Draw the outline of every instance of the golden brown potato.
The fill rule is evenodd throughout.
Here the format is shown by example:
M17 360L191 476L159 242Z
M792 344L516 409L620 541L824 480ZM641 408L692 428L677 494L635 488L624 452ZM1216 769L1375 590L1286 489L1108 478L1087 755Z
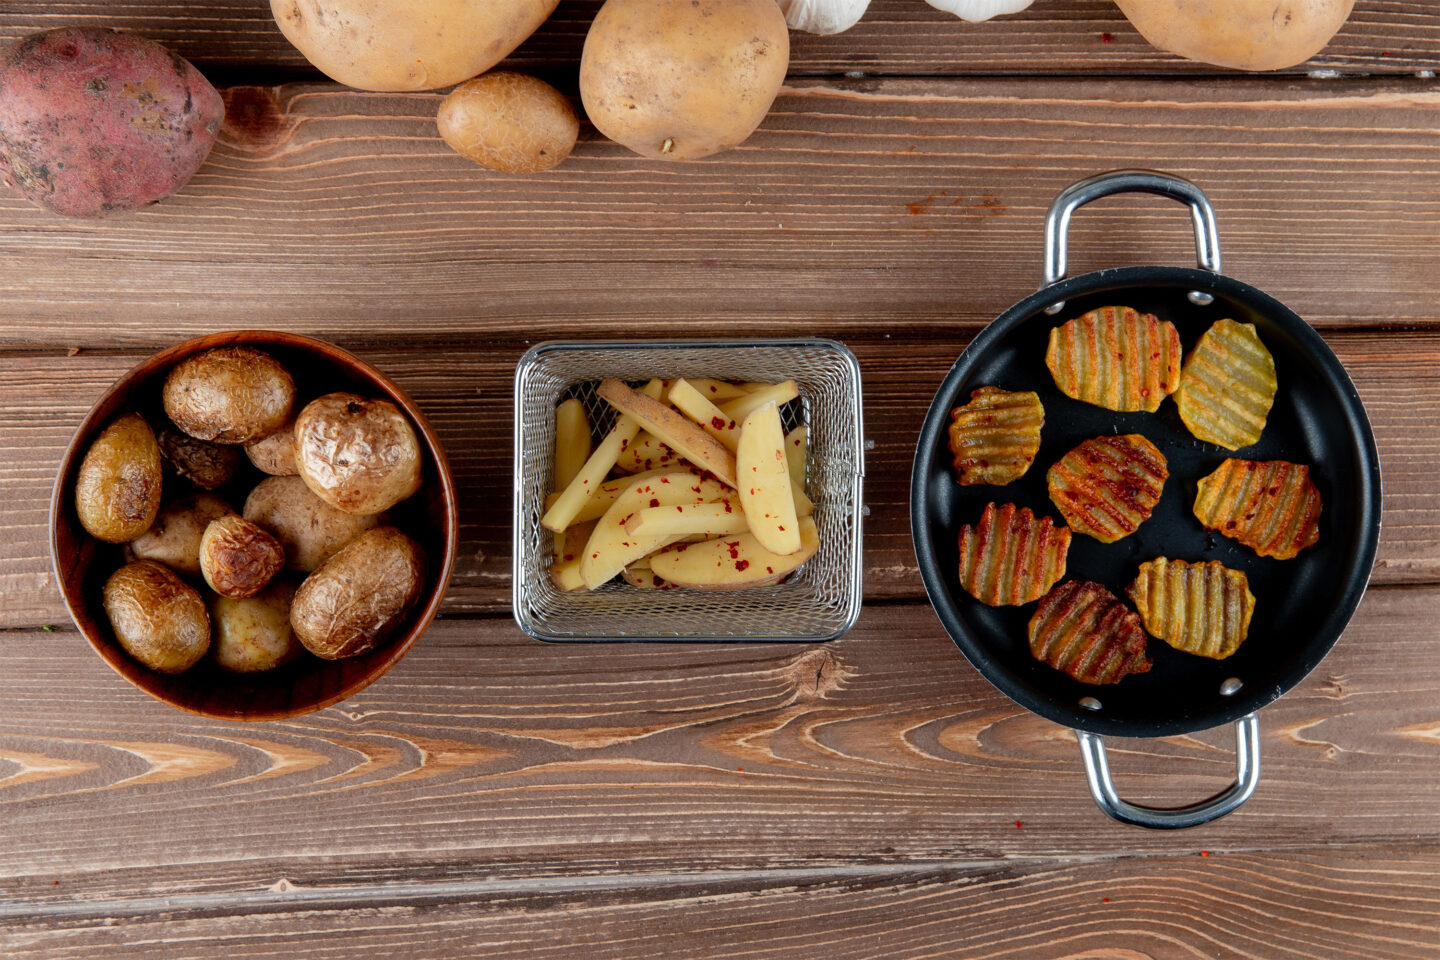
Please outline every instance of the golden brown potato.
M260 440L281 428L290 417L295 399L295 383L286 368L267 353L250 347L237 346L212 349L186 358L172 369L164 384L163 397L165 412L178 427L192 437L221 444L247 444Z
M239 452L232 446L217 444L195 438L173 428L167 427L162 429L157 439L163 459L176 474L204 490L213 490L229 482L234 476L240 462Z
M1317 54L1342 27L1350 13L1355 0L1115 0L1127 19L1153 46L1189 59L1249 71L1277 70L1300 64Z
M261 672L281 666L293 659L302 649L290 624L290 611L297 585L294 581L280 579L275 581L252 597L239 599L217 596L211 602L213 633L212 651L216 663L224 669L239 673Z
M405 415L392 402L346 393L332 393L309 403L295 421L296 460L300 476L315 494L335 508L354 514L380 513L415 493L421 485L421 454L419 440Z
M533 173L550 169L568 156L575 146L580 124L571 103L559 91L539 79L511 71L493 71L459 86L442 101L437 118L438 131L447 144L461 155L488 168L505 172Z
M120 543L132 540L144 533L154 521L160 506L162 482L162 463L160 450L153 431L139 414L131 413L117 418L92 442L83 459L77 475L75 495L77 513L83 527L94 537L107 542Z
M314 654L327 660L364 654L395 635L407 620L421 594L424 583L425 559L419 546L395 527L378 527L363 534L343 548L304 581L295 596L291 612L291 624L301 643Z
M244 504L243 515L275 537L284 549L289 569L307 573L315 570L344 546L362 533L388 521L386 514L358 515L338 510L316 496L298 476L267 478L254 488Z
M118 569L107 581L103 589L103 604L119 644L145 666L162 673L178 673L187 670L203 657L210 645L210 622L205 605L198 592L165 566L151 560L135 560Z
M234 513L233 509L218 496L208 493L199 493L173 502L163 507L148 530L129 544L134 557L157 561L182 574L200 577L200 545L205 530L212 521Z
M285 565L284 550L275 538L254 523L234 514L210 522L202 536L199 553L201 572L207 584L220 595L233 598L244 598L258 594Z
M289 476L298 474L295 455L294 432L294 423L292 419L275 432L262 439L244 447L247 457L256 468L272 476Z
M580 90L586 114L603 134L637 153L651 158L686 159L705 157L743 142L765 117L784 80L788 66L789 48L786 20L774 0L607 0L596 16L586 38L580 68Z

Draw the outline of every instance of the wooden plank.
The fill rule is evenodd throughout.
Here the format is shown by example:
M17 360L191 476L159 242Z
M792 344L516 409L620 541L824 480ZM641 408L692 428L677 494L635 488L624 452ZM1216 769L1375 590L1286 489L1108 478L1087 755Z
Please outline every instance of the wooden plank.
M858 26L840 36L818 37L792 32L791 71L797 74L829 74L855 70L873 74L1127 74L1196 75L1217 73L1217 68L1189 62L1151 48L1108 0L1044 0L1020 14L971 25L914 0L875 0ZM167 45L211 72L253 83L257 72L309 73L311 68L274 27L266 0L131 0L121 3L81 0L60 4L37 4L14 0L0 4L0 38L18 37L35 30L78 23L108 25L136 31ZM1434 68L1440 56L1440 20L1428 0L1359 0L1348 24L1317 58L1286 73L1326 70L1366 74L1405 73ZM601 0L565 0L545 26L510 58L510 66L555 71L571 83L587 29Z
M1434 84L1234 82L954 81L849 81L790 88L752 141L715 159L681 165L643 161L589 131L572 159L544 175L490 173L450 152L435 136L435 95L364 95L325 85L230 89L230 121L211 159L179 197L136 215L98 222L66 222L11 196L0 199L0 345L137 346L258 322L340 338L530 336L537 327L626 336L671 335L706 319L757 336L781 321L844 334L898 324L911 336L947 337L987 321L1037 285L1045 210L1064 185L1103 169L1133 165L1165 169L1199 181L1216 203L1227 270L1284 301L1318 326L1434 324L1433 278L1440 266L1432 230L1440 212ZM1188 217L1164 200L1120 198L1079 214L1072 232L1073 271L1140 262L1193 263Z
M502 341L439 348L377 349L347 339L340 342L394 377L427 411L444 441L461 490L462 529L455 573L445 610L449 614L508 610L511 539L509 497L512 462L508 451L512 420L510 385L514 364L528 344ZM47 510L57 462L84 412L106 386L143 355L126 351L73 356L25 351L0 358L0 488L7 506L0 531L0 626L16 627L68 622L53 581L48 556ZM1330 341L1356 381L1378 437L1385 480L1385 520L1374 581L1380 584L1440 582L1440 446L1436 443L1440 408L1440 335L1331 334ZM850 340L862 364L868 436L876 445L867 455L865 557L865 593L869 599L923 597L909 532L909 478L916 434L936 388L966 340L944 341ZM553 329L537 331L537 338L564 333Z
M1311 676L1260 715L1264 775L1257 794L1233 817L1180 835L1129 828L1107 821L1088 798L1073 734L1014 706L964 662L926 607L916 604L870 606L851 635L828 646L546 645L525 638L505 620L440 621L392 673L342 705L290 722L243 726L181 715L124 685L74 633L11 632L0 687L0 902L58 904L247 891L280 881L319 886L374 881L530 878L999 861L1287 848L1307 845L1440 840L1440 674L1434 622L1440 587L1372 589L1342 641ZM1123 794L1140 802L1190 802L1217 790L1234 773L1231 733L1223 729L1160 741L1110 740L1111 765Z

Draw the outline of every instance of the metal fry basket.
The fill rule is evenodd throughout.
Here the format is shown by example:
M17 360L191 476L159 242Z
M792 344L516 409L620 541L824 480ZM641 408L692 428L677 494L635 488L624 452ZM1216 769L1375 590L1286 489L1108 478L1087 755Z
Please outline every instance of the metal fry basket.
M757 341L547 342L530 349L518 363L515 377L514 492L512 583L514 619L523 631L538 639L556 641L825 641L844 635L857 619L862 601L863 428L860 371L856 357L840 343L823 339ZM552 484L556 406L568 397L582 400L598 442L615 422L615 411L594 392L606 376L637 384L653 378L705 377L738 381L796 381L800 397L781 410L785 428L808 425L807 492L813 501L820 546L816 554L783 584L723 592L682 589L641 589L616 581L590 593L562 593L548 575L553 559L552 533L539 525Z

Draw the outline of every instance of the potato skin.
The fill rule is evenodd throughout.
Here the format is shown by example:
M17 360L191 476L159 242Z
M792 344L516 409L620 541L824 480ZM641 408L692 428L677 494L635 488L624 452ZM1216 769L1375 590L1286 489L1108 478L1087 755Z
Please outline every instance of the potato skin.
M559 0L397 0L271 0L271 11L282 33L314 66L342 84L364 90L407 91L434 89L459 83L490 69L533 33L555 9Z
M236 447L200 440L173 428L167 427L162 429L157 439L163 459L177 475L204 490L213 490L229 482L239 468L240 455Z
M299 472L295 460L294 423L292 419L269 436L245 446L244 450L248 458L257 469L271 476L293 476Z
M416 492L421 484L421 452L418 437L404 414L392 402L346 393L333 393L317 399L305 407L295 422L296 459L300 477L319 498L347 513L368 514L383 512Z
M533 173L550 169L568 156L575 146L580 124L571 103L555 88L536 78L509 71L493 71L459 86L442 101L437 118L438 130L447 144L466 158L496 171Z
M37 33L10 46L0 61L0 174L33 202L66 216L95 217L133 210L169 197L184 185L204 162L225 119L224 105L218 92L189 62L147 39L103 28L73 27Z
M266 478L253 489L244 504L243 516L276 537L283 547L289 569L307 573L315 570L348 543L366 531L386 522L386 515L357 515L338 510L316 496L299 476Z
M178 427L192 437L221 444L249 444L263 439L281 428L289 418L295 402L295 382L285 367L267 353L250 347L236 346L217 348L190 356L176 365L167 377L163 390L164 409Z
M210 620L205 605L198 592L165 566L151 560L135 560L123 566L108 579L103 589L103 605L119 643L139 662L160 673L180 673L190 668L204 656L210 644Z
M199 493L173 502L162 507L150 528L129 544L133 556L162 563L174 571L189 576L201 576L200 545L205 530L212 521L234 513L230 505L219 497L209 493Z
M304 581L295 596L291 611L291 624L301 643L312 653L325 659L336 659L364 654L394 635L402 627L422 593L425 575L425 558L419 546L395 527L378 527L366 532L343 548Z
M83 459L77 475L75 494L77 515L86 531L101 541L120 543L132 540L144 533L152 524L160 507L162 483L161 453L153 431L140 414L130 413L117 418L92 442Z
M252 597L239 599L217 596L211 600L212 638L211 654L220 668L237 673L253 673L274 669L294 659L302 649L290 624L290 611L297 584L289 580L277 580Z
M601 133L644 157L679 160L705 157L743 142L763 120L784 80L788 66L789 46L786 21L775 0L607 0L596 16L586 38L581 61L580 86L584 110Z
M1276 70L1298 65L1318 54L1347 21L1355 0L1115 0L1126 18L1153 46L1188 59L1248 71Z
M207 584L219 595L239 599L252 596L262 590L285 565L284 550L275 538L254 523L234 514L213 521L207 526L201 540L199 553L201 572Z

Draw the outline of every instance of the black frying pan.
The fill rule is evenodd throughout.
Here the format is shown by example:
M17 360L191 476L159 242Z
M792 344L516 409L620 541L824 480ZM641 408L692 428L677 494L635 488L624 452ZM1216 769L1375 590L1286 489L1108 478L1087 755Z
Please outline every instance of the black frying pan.
M1252 793L1260 772L1254 711L1278 698L1318 665L1345 628L1366 587L1376 553L1381 511L1380 471L1374 439L1356 391L1338 360L1316 332L1285 305L1221 273L1212 208L1201 191L1188 181L1149 171L1116 171L1073 184L1058 196L1047 220L1047 285L997 318L964 351L939 389L920 435L912 474L911 515L918 564L932 604L956 645L985 677L1021 706L1078 731L1092 793L1100 807L1116 819L1151 827L1184 827L1206 822L1237 808ZM1096 579L1122 598L1140 563L1158 556L1195 561L1215 559L1246 572L1257 603L1248 638L1231 658L1219 661L1187 655L1151 639L1152 671L1106 686L1084 685L1030 657L1025 627L1036 606L991 608L971 598L958 584L958 532L978 518L987 501L1013 502L1062 521L1046 493L1045 472L1060 456L1087 437L1135 432L1145 435L1165 453L1171 471L1161 501L1139 531L1109 546L1076 533L1069 552L1067 578ZM1254 324L1275 360L1280 389L1260 443L1234 453L1192 438L1168 399L1156 414L1116 413L1070 399L1057 389L1043 360L1050 328L1091 309L1124 304L1175 323L1187 352L1210 324L1223 317ZM1319 543L1291 561L1272 560L1202 528L1191 512L1198 481L1228 456L1307 463L1323 498ZM1106 269L1065 280L1065 231L1074 209L1104 195L1135 190L1171 197L1191 206L1201 269L1148 266ZM1181 734L1237 721L1237 778L1230 788L1206 802L1173 811L1141 807L1120 800L1109 779L1101 734L1145 737ZM946 435L951 410L982 385L1038 392L1046 411L1040 454L1025 477L1004 487L957 485Z

